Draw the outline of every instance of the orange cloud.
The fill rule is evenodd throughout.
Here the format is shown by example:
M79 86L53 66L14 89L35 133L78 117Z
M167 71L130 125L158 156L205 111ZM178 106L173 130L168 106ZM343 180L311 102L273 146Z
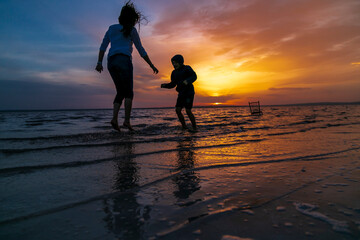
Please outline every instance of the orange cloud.
M144 44L151 46L148 50L159 64L159 68L163 75L160 80L168 81L172 68L169 58L178 53L185 55L185 64L191 65L198 74L198 79L195 83L198 103L246 103L247 99L253 97L265 100L269 104L293 102L332 101L359 101L358 93L360 74L345 63L360 64L352 60L359 55L360 35L360 27L357 23L360 10L360 2L356 0L348 0L340 2L320 0L286 1L275 0L259 1L216 0L212 1L187 1L169 2L160 10L156 21L149 24L151 35L144 39ZM155 93L165 97L164 91L154 88ZM334 96L334 89L338 90Z

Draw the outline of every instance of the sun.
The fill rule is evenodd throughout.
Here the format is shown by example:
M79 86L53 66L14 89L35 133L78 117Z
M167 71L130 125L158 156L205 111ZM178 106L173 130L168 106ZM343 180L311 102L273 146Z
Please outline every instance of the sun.
M198 78L196 82L196 87L202 94L207 96L214 97L226 96L234 94L244 94L255 91L264 90L269 89L269 84L265 84L263 79L267 78L272 74L267 72L245 71L241 71L236 67L236 63L234 63L229 60L223 60L220 65L218 62L217 65L212 66L212 64L200 65L195 67L197 71ZM260 82L263 84L254 84ZM219 104L214 103L215 106Z

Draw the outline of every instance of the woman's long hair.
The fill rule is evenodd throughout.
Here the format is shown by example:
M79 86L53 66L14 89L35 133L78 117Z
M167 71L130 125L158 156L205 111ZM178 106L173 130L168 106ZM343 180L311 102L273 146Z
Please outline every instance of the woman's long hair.
M118 17L119 22L123 27L122 31L125 37L127 37L129 36L131 32L133 27L142 20L144 19L146 20L139 11L137 11L133 3L130 2L132 1L128 1L123 7L120 14L119 19Z

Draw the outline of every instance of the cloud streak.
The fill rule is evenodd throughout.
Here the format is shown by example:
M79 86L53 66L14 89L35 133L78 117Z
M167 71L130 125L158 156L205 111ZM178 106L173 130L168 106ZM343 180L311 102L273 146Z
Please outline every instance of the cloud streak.
M37 82L36 80L28 79L28 81L0 81L0 99L1 105L0 110L22 109L22 110L45 109L87 109L90 105L93 108L104 108L108 102L114 100L110 97L113 93L113 90L108 88L95 87L87 84L65 84L42 82ZM17 95L12 94L16 91Z

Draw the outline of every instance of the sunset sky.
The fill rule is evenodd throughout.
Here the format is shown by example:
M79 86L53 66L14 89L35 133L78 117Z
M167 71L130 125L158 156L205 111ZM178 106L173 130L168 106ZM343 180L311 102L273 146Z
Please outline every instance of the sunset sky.
M259 100L263 104L285 104L319 102L360 102L360 0L354 0L158 0L134 0L135 5L148 18L148 23L140 26L140 35L143 44L151 59L160 72L155 76L134 48L133 56L134 70L135 107L173 107L177 96L175 90L161 89L160 84L170 81L172 66L169 58L176 54L183 54L186 64L191 65L199 77L194 85L196 93L195 104L199 106L216 104L245 105L248 101ZM97 60L98 50L104 34L111 24L115 24L124 1L74 0L53 1L49 0L0 0L0 110L10 109L110 108L116 91L107 69L101 75L94 70Z

